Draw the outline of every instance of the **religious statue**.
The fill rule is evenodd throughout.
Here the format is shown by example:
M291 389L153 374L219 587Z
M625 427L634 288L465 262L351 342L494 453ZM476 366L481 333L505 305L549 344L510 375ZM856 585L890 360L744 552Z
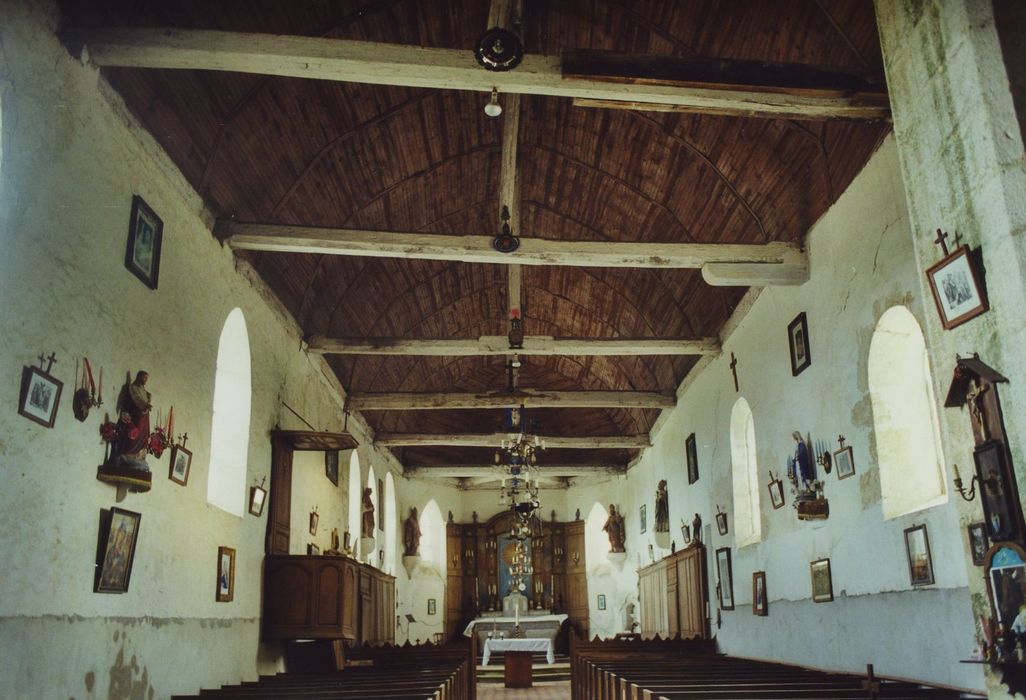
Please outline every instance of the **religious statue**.
M667 485L665 478L658 483L655 505L655 532L669 532L669 511Z
M362 501L362 510L361 533L361 538L373 538L375 533L375 509L372 498L372 488L366 487L363 492Z
M796 443L795 453L788 465L788 476L793 486L800 491L808 490L812 481L814 481L816 476L809 453L808 446L799 431L793 431L792 436Z
M404 549L404 556L417 556L419 553L419 545L421 534L418 517L418 512L416 507L411 507L409 516L404 523L403 539Z
M701 526L702 528L702 519L699 513L695 513L695 516L692 522L692 534L693 542L700 545L702 541Z
M147 371L138 371L133 382L125 384L119 395L117 403L118 418L116 424L106 420L100 427L101 438L109 445L109 454L97 472L97 479L114 484L120 489L142 492L150 489L152 474L145 458L149 452L158 457L169 444L165 428L159 427L151 434L150 419L152 397L146 386L149 376Z
M448 523L454 523L454 517L453 512L449 509L447 516Z
M616 553L621 553L625 552L625 530L623 516L617 513L615 505L610 505L608 518L602 529L607 532L611 548L611 552Z

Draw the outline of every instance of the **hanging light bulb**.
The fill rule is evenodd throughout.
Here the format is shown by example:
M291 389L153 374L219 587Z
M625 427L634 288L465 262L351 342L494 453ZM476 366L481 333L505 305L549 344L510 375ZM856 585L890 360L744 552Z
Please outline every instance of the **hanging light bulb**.
M502 108L498 101L498 95L497 88L493 87L490 100L484 107L484 111L488 117L498 117L502 112Z

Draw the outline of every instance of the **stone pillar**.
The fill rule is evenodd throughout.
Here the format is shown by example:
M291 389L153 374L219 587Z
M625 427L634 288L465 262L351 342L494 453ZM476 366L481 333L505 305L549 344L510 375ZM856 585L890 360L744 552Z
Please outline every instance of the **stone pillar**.
M1026 172L1023 142L990 0L874 0L917 262L923 272L943 255L933 240L938 227L960 237L972 248L982 249L990 311L950 331L943 330L924 274L922 286L927 321L926 334L938 401L943 402L957 354L975 353L1011 380L999 390L1021 498L1026 486L1026 224ZM964 466L962 474L972 473L973 441L966 412L940 408L951 497L957 501L962 524L983 518L979 499L965 505L950 484L952 462ZM966 550L966 562L975 613L988 610L981 571L973 566Z

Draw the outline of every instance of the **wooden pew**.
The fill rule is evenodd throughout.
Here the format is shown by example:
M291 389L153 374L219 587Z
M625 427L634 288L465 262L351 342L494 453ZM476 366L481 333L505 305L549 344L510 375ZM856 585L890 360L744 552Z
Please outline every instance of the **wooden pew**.
M272 698L287 698L299 700L372 700L387 698L397 700L476 700L476 671L474 641L467 640L448 645L433 644L350 648L339 646L335 663L345 664L340 670L324 669L306 673L288 672L214 690L204 690L193 696L173 696L180 700L191 698L217 700L268 700Z
M870 665L868 677L846 673L831 673L778 663L729 657L716 652L714 641L697 639L589 641L571 638L572 695L575 700L687 700L695 698L734 700L758 700L815 698L819 700L841 700L851 698L884 698L896 700L912 700L975 697L958 691L931 687L910 682L875 678Z

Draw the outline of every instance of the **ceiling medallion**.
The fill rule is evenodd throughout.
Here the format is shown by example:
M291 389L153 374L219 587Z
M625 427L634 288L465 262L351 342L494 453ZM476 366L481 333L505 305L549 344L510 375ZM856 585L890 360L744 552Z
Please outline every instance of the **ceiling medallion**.
M523 47L518 37L510 31L497 27L492 27L482 36L475 49L475 56L479 64L488 70L501 72L511 70L520 64L524 54Z
M510 253L516 250L520 244L520 239L513 235L509 224L510 216L509 210L507 206L503 205L501 216L501 220L503 221L501 233L492 240L493 248L500 253Z

